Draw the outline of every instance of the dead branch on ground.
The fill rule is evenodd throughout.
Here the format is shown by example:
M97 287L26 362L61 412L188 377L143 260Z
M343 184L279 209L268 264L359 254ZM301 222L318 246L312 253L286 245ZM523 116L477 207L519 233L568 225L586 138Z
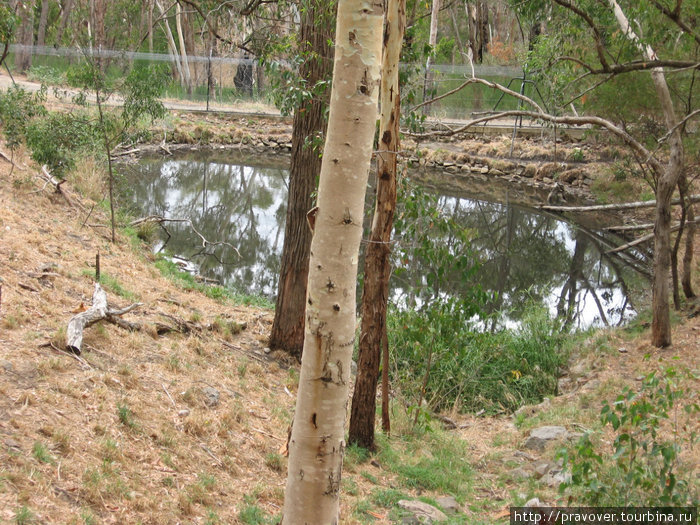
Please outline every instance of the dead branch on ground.
M83 333L84 329L91 325L104 319L119 326L133 330L141 329L139 325L118 318L120 316L142 305L142 303L135 303L123 309L116 309L109 308L106 293L101 287L99 283L95 283L95 288L92 300L92 306L88 309L75 315L69 320L66 332L66 348L77 355L80 355L83 338Z

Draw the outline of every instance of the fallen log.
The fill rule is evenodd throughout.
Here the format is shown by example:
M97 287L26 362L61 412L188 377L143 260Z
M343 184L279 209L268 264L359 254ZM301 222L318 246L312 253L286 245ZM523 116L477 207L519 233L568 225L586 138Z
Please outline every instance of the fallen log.
M92 306L88 309L75 315L69 320L66 332L66 349L80 356L83 337L83 332L85 328L103 319L129 329L140 329L139 325L119 319L120 316L142 305L142 303L135 303L125 308L116 310L109 308L106 293L101 287L99 283L95 283L95 288L92 300Z
M651 233L640 237L635 240L605 252L607 254L615 253L623 251L638 245L651 240L654 238L654 233ZM678 224L669 230L670 234L671 233L681 230L681 226L682 225ZM684 226L691 224L700 224L700 219L690 222L686 222Z
M655 200L651 200L649 201L642 201L626 203L601 205L581 206L563 206L545 205L537 206L538 209L550 211L571 212L584 212L601 211L620 210L635 209L649 207L653 207L657 204ZM699 194L688 196L687 201L691 203L700 202L700 195ZM674 199L671 204L676 205L681 203L680 199Z

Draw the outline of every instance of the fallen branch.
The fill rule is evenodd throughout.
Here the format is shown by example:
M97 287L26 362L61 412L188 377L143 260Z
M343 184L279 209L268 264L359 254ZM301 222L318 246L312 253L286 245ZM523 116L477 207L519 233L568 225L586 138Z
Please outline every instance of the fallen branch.
M46 186L46 185L51 184L54 188L56 193L60 194L66 201L71 207L76 208L76 207L84 211L84 207L79 203L75 203L60 186L66 182L65 180L59 180L49 172L47 166L43 165L41 169L41 177L46 183L42 191Z
M89 309L74 316L69 320L66 332L66 348L80 356L83 337L83 332L85 328L99 321L104 319L108 321L130 329L135 325L122 320L116 321L117 317L132 310L137 307L142 305L142 303L135 303L126 308L118 310L109 309L108 305L106 292L102 289L99 283L95 283L95 289L92 300L92 305Z
M653 239L654 237L654 233L650 233L639 238L635 240L620 246L606 252L607 254L620 252L638 245ZM677 223L677 225L671 228L668 232L675 232L681 229L681 225ZM697 221L692 221L692 224L700 224L700 219L696 220ZM686 225L691 224L691 222L687 222Z
M130 223L131 226L137 226L146 223L154 223L162 225L167 222L184 223L189 223L191 230L202 240L202 248L205 249L209 246L215 246L222 245L230 247L231 249L235 251L239 258L241 257L239 250L236 247L229 243L224 241L210 241L203 236L203 234L198 231L194 225L193 221L189 218L182 219L176 218L168 218L156 215L151 215L146 217L140 218L135 220ZM205 254L209 256L214 254Z
M138 153L142 150L139 148L134 148L129 150L113 153L112 152L111 158L116 158L128 155L135 153Z
M642 201L626 203L601 205L581 206L561 206L545 205L537 206L538 209L550 211L573 212L584 212L601 211L618 210L635 209L656 206L656 200L651 200L649 201ZM700 195L696 194L688 197L687 202L700 202ZM680 199L675 199L670 203L674 205L682 204Z

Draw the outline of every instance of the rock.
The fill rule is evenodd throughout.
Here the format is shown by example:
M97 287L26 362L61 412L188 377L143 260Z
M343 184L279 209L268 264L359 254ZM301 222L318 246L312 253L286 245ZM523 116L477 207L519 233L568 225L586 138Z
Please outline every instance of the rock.
M535 461L536 459L535 457L523 451L517 450L513 452L513 456L517 458L521 458L527 461Z
M14 367L12 363L11 362L6 360L1 360L0 365L6 372L12 372L14 371Z
M510 471L509 473L512 478L516 480L521 480L528 479L533 477L533 473L528 471L521 467L519 467Z
M589 364L584 361L579 361L570 367L569 371L571 375L575 377L582 376L586 373Z
M540 461L533 465L534 470L534 474L537 479L541 478L547 474L554 468L560 468L556 465L554 465L546 461Z
M543 505L539 498L532 498L525 503L524 507L529 508L531 508L542 507Z
M417 518L414 516L407 516L402 518L401 523L403 525L421 525L421 521Z
M542 402L536 405L526 405L521 407L513 413L515 417L521 416L531 416L543 410L548 409L551 405L550 399L545 397Z
M480 173L485 174L489 173L489 167L488 165L484 165L480 170Z
M543 426L531 431L530 435L525 442L523 446L524 448L533 450L542 451L551 443L561 441L569 437L569 433L564 427L558 426Z
M21 450L21 447L19 443L13 439L8 437L3 442L5 446L12 449Z
M561 483L567 482L571 480L571 475L567 472L562 471L560 467L557 468L546 474L540 479L540 482L554 488L554 487L558 487Z
M420 501L410 500L401 500L397 502L399 507L406 510L419 520L422 518L425 520L424 523L430 523L446 521L448 517L443 512L429 504Z
M351 374L354 376L358 375L357 374L357 363L353 360L351 360Z
M572 382L570 378L566 377L561 377L558 381L557 388L557 392L561 395L562 393L566 393L572 390Z
M448 514L454 514L459 513L461 509L458 503L454 497L449 495L447 496L443 496L436 499L436 503Z
M220 394L218 390L209 386L205 386L202 390L205 399L204 400L206 406L210 408L216 407L219 403L220 398Z
M187 409L183 409L179 411L178 412L178 416L181 417L187 417L190 413L191 412Z

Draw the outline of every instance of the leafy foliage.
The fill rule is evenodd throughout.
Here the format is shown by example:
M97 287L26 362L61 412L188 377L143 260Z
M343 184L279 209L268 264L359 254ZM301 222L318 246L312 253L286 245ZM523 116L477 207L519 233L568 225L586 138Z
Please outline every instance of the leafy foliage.
M659 373L653 372L645 377L639 391L626 387L613 404L605 402L600 413L600 421L605 426L610 425L615 433L612 462L604 462L605 453L593 442L591 433L584 434L572 453L563 452L565 465L571 473L571 480L561 486L561 491L578 489L586 503L597 505L675 506L698 505L697 486L693 487L693 472L684 472L678 464L683 441L692 448L699 436L681 427L682 411L689 420L696 416L700 410L697 401L697 393L679 387L678 379L684 376L696 379L690 373L680 374L672 367ZM667 426L671 427L671 439L665 439Z
M408 399L426 398L431 409L487 410L491 412L512 411L524 403L535 401L556 391L557 370L564 360L563 348L564 340L559 323L550 319L547 313L531 306L519 330L490 333L483 332L482 307L489 298L473 280L480 265L471 247L469 231L462 228L438 206L437 197L404 183L395 225L395 277L402 282L404 294L388 316L388 330L393 357L392 370L394 383ZM417 412L415 421L422 421L418 405L411 408Z
M31 156L38 163L47 165L52 174L60 178L64 178L69 170L74 169L76 161L80 155L93 151L99 143L100 138L99 133L94 121L85 113L65 113L53 112L48 114L43 118L38 118L31 121L26 131L26 138L27 144L32 151Z
M7 146L13 150L26 140L27 134L27 127L34 117L47 114L44 105L46 91L43 89L36 93L32 94L17 86L13 86L4 92L0 92L0 123Z

